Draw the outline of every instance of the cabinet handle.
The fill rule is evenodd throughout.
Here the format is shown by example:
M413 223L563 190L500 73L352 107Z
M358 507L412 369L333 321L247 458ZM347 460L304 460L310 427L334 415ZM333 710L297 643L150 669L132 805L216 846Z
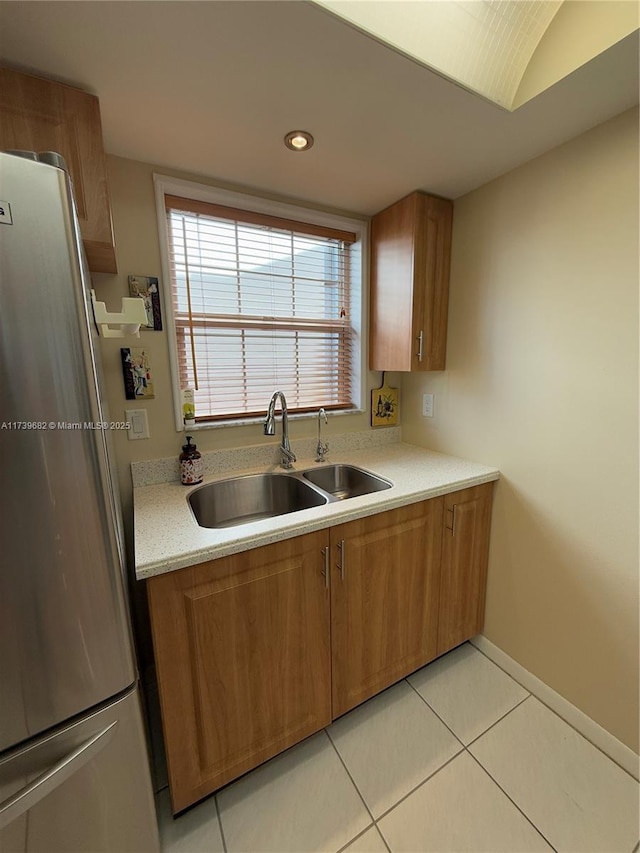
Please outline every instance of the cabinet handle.
M417 356L418 362L422 362L423 358L423 344L424 334L421 329L417 338L418 342L418 351Z
M456 505L452 505L454 506L446 511L450 512L452 514L451 521L451 527L447 526L446 525L446 529L451 531L452 537L455 536L456 509Z
M340 552L340 562L336 565L340 572L340 577L344 582L345 576L346 561L345 556L345 541L343 538L337 545Z
M324 567L322 573L325 579L325 588L328 589L329 588L330 562L330 550L328 546L320 550L324 559Z

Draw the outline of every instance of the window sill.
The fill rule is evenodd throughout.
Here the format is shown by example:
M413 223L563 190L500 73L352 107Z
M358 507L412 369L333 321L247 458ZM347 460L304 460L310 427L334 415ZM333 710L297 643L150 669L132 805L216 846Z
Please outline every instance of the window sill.
M266 415L266 407L265 410L265 415L256 417L199 423L193 426L185 427L180 431L199 431L213 429L221 429L225 428L247 426L264 423ZM358 408L356 409L326 411L329 418L338 417L348 415L359 415L366 414L366 410ZM317 417L317 411L315 412L309 412L288 414L288 421L309 420L315 420ZM276 412L276 418L281 414L279 408Z

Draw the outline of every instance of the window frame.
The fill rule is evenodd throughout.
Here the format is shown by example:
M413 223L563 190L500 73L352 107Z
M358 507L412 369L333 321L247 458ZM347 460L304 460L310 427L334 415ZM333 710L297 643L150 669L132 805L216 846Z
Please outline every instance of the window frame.
M365 284L368 271L368 221L337 215L318 209L298 205L158 174L153 174L154 181L162 273L162 294L169 351L176 432L184 432L178 358L177 335L172 300L169 259L169 249L166 219L165 196L180 196L191 200L220 205L320 226L354 232L358 238L351 248L351 259L353 275L350 285L352 304L351 318L352 322L354 354L351 379L354 400L353 408L332 410L332 415L361 414L366 410L367 384L367 332L368 290ZM228 418L196 423L191 429L208 429L255 424L263 420L262 416L248 416L234 415ZM290 414L291 419L315 417L315 413L302 412ZM265 399L265 411L270 400Z

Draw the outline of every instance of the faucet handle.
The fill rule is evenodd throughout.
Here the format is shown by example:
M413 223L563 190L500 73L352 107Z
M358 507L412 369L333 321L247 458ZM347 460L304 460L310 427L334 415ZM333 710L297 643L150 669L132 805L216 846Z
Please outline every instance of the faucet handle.
M329 443L324 443L319 440L316 447L316 455L315 462L325 462L325 454L327 454L329 449Z
M286 447L282 444L280 445L281 459L281 466L285 469L290 469L293 467L293 463L297 461L297 457L291 449Z

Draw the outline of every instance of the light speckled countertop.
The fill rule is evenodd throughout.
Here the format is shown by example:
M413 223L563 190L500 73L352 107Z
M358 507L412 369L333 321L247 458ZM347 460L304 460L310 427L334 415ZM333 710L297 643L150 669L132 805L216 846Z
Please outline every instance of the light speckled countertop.
M143 579L185 567L306 533L475 485L498 479L499 471L494 468L401 443L332 455L327 464L347 463L366 469L391 481L394 485L390 489L280 516L223 529L202 528L197 524L187 502L187 497L193 489L174 482L135 487L134 494L136 577ZM269 467L252 468L206 477L204 484L243 474L277 472L283 470L274 465ZM293 468L298 471L321 466L309 458L299 460Z

